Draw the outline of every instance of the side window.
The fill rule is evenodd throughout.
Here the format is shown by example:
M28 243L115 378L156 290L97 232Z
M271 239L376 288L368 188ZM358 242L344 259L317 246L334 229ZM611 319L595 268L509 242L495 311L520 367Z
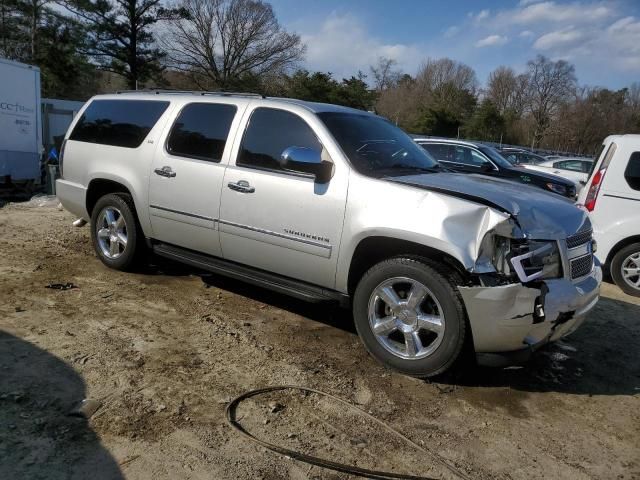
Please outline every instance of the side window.
M580 172L582 172L582 162L578 160L579 161L570 161L556 162L554 165L555 168L563 169L568 170Z
M630 157L629 161L626 167L624 175L625 179L629 185L633 190L640 190L640 152L634 152Z
M447 145L439 144L422 144L423 148L425 148L429 154L439 161L451 161L451 158L449 158L448 151L451 148Z
M233 119L237 110L235 105L206 103L191 103L184 107L177 118L170 132L167 143L167 151L174 155L216 162L220 162Z
M582 172L585 173L590 173L593 163L594 162L584 161L582 163Z
M467 147L455 146L455 162L463 164L474 167L480 167L488 162L482 155L475 151Z
M280 159L283 150L293 146L310 148L318 151L322 151L322 146L313 131L303 119L292 113L282 110L261 107L254 110L252 114L242 140L240 151L236 163L239 166L254 168L285 171L281 168Z
M94 100L86 109L76 125L69 138L70 140L129 148L138 148L168 106L170 102L141 100Z

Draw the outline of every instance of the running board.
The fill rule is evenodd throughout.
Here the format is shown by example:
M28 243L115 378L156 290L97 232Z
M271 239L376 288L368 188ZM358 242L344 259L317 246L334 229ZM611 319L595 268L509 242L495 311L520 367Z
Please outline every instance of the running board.
M351 304L349 296L336 291L320 287L304 282L232 262L216 257L210 256L172 245L161 243L153 243L152 248L157 255L214 273L236 279L310 302L339 302L341 306L347 307Z

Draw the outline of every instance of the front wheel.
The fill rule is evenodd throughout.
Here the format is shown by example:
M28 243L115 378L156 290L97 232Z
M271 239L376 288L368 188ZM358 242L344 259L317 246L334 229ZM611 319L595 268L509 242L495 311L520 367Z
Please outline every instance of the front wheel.
M611 275L616 285L622 289L626 293L633 296L640 297L640 243L634 243L623 248L615 254L611 262Z
M364 275L357 286L353 301L354 319L357 331L369 353L384 365L406 374L418 377L429 377L443 373L453 365L461 354L465 341L467 327L463 304L455 286L432 266L423 261L410 258L393 258L375 265Z

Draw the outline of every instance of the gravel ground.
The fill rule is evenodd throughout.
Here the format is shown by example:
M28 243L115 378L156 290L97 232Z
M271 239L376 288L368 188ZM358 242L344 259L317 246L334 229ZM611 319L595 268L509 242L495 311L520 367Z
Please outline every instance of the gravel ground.
M279 456L247 441L224 423L224 406L232 397L252 388L292 383L326 391L363 408L474 479L589 478L640 479L640 300L623 295L614 285L604 284L602 299L583 327L569 338L542 351L525 367L500 370L469 369L464 375L444 383L420 381L387 371L366 354L356 335L349 313L332 307L305 304L271 292L154 259L146 270L132 275L109 270L96 259L90 245L88 229L71 227L72 218L52 201L36 200L0 207L0 478L7 479L205 479L337 479L354 478ZM327 398L284 391L257 397L240 405L237 416L245 428L265 440L336 461L368 468L443 478L457 478L428 455ZM69 414L84 397L98 401L100 406L88 420ZM76 288L61 290L44 288L49 284L71 282Z

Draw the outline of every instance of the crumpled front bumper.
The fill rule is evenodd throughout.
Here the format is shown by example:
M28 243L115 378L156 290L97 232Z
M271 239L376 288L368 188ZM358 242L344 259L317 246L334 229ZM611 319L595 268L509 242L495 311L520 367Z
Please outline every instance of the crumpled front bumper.
M513 363L527 358L530 352L549 342L557 340L575 331L582 323L587 315L595 306L598 300L602 278L602 268L596 263L590 275L576 283L564 278L540 281L540 288L532 288L519 283L493 287L459 287L469 318L475 350L480 363L494 365ZM535 311L536 304L541 304L545 316L537 315ZM547 292L543 292L542 284L546 285Z

